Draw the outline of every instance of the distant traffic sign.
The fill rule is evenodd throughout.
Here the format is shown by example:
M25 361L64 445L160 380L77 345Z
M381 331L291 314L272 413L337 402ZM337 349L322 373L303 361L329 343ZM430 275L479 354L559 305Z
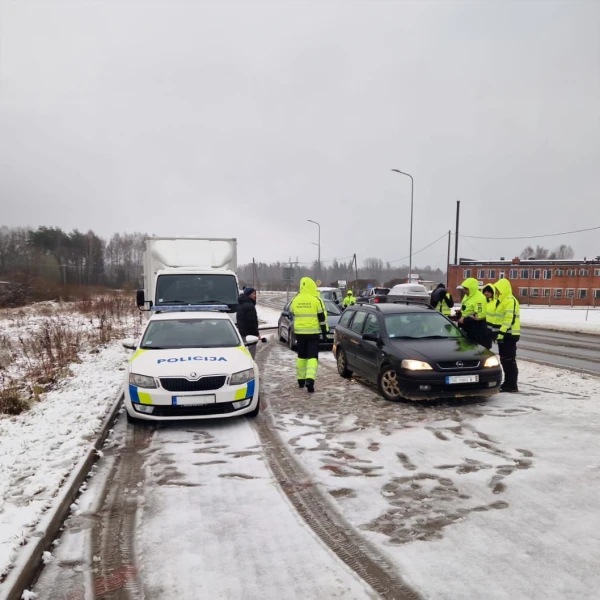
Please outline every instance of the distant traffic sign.
M369 283L367 286L367 289L372 289L374 287L373 284Z

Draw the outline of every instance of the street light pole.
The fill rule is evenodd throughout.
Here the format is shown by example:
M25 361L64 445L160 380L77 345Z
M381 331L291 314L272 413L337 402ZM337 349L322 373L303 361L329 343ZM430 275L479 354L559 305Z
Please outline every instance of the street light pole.
M412 277L412 250L413 228L413 210L414 188L414 181L412 176L408 173L403 172L397 169L392 169L392 171L410 177L411 181L411 205L410 228L410 232L409 255L409 274L408 281L410 284Z
M310 222L318 226L318 242L317 244L318 248L318 266L317 277L320 281L321 273L321 241L320 224L317 222L313 220L308 219L307 222Z

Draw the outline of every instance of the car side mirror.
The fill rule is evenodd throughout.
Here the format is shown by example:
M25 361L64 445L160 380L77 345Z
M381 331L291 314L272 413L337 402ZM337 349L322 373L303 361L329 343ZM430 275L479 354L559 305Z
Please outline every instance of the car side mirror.
M245 345L248 346L257 344L259 341L259 337L253 335L249 335L245 337Z
M291 316L289 312L284 310L283 312L282 310L282 316L287 317Z
M136 350L137 346L137 341L131 338L129 338L127 339L122 340L122 346L127 349L132 350Z
M379 345L382 341L380 335L370 333L367 333L363 334L362 339L365 341L370 341L375 343Z

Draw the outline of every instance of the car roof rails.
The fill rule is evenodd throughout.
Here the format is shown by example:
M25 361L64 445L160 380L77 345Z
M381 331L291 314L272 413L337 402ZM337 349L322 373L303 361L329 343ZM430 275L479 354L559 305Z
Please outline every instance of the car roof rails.
M226 304L216 304L214 305L168 305L154 306L150 309L153 313L157 314L169 312L222 312L230 309Z
M431 310L436 310L428 303L411 300L395 300L391 303L393 304L397 304L416 305L424 307Z

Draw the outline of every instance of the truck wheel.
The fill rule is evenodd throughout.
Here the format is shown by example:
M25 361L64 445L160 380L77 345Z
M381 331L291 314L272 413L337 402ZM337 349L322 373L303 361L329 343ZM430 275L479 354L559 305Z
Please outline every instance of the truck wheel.
M338 346L337 353L337 368L339 373L341 377L346 378L350 378L353 373L347 367L347 361L345 352L340 348Z
M402 396L396 371L391 365L387 365L381 370L378 380L378 389L385 399L396 402L402 400Z

